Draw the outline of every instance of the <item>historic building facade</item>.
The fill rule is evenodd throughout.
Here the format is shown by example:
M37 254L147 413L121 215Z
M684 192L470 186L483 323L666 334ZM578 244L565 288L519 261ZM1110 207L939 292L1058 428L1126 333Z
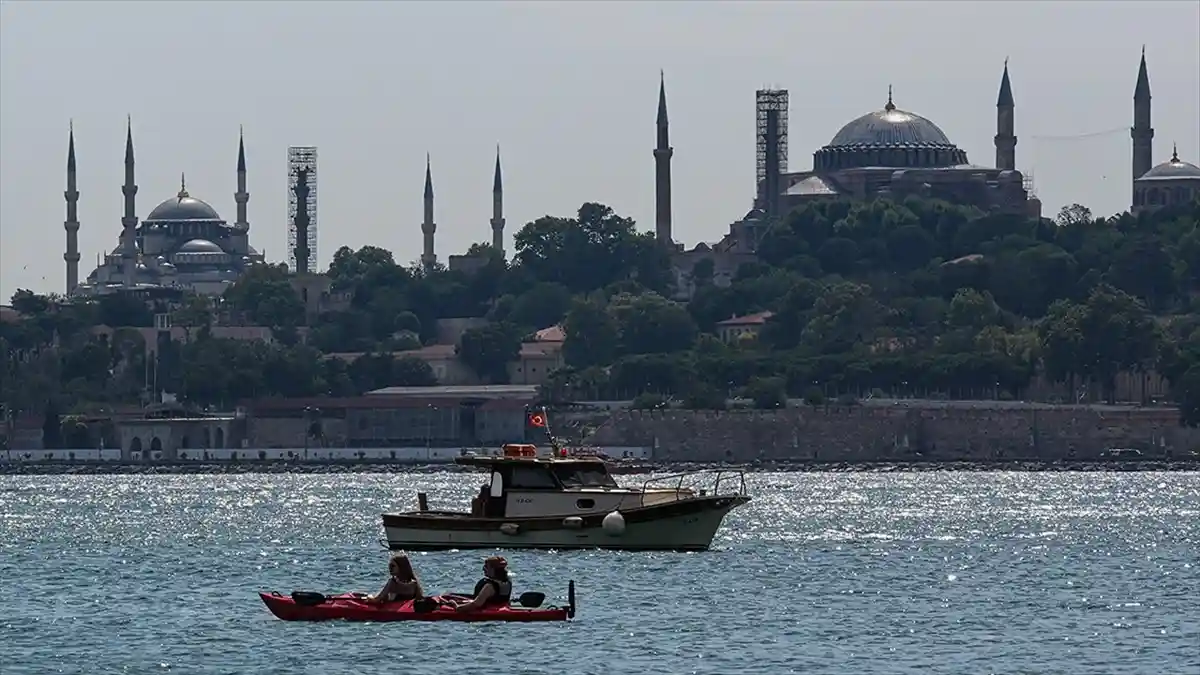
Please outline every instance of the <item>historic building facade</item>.
M211 205L190 195L182 176L179 193L160 203L140 223L137 214L134 151L131 124L127 128L125 155L124 212L118 246L100 257L99 264L83 281L79 280L78 222L77 208L79 193L76 187L76 163L73 129L69 137L66 202L67 206L67 249L65 254L67 294L76 295L98 295L116 291L174 289L212 295L219 294L240 277L247 267L263 261L263 256L249 244L248 200L244 141L239 137L237 165L236 222L228 224Z

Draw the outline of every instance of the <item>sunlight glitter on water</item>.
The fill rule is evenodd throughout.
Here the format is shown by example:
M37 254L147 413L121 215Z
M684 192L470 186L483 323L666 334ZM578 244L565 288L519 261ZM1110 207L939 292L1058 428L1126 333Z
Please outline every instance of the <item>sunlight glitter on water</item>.
M752 664L758 673L1029 672L1081 675L1102 672L1173 673L1194 664L1200 621L1192 602L1198 583L1194 562L1200 549L1200 474L1132 474L912 473L883 474L753 474L747 478L755 500L731 513L709 552L699 554L505 551L519 581L559 598L571 577L581 585L581 614L574 625L532 628L507 626L294 625L273 620L253 595L259 589L377 590L384 576L379 513L414 508L416 491L428 492L432 508L461 508L479 486L479 476L452 473L328 475L0 477L0 576L9 592L0 594L0 640L4 640L5 673L147 672L161 669L198 674L238 672L360 673L379 665L437 674L484 668L537 673L734 673ZM425 585L439 592L471 585L483 552L414 553L414 561ZM525 650L556 655L551 659L504 663ZM65 593L73 587L87 588L93 601L80 603ZM470 654L449 648L465 640L477 647ZM620 482L637 485L646 477L624 476Z

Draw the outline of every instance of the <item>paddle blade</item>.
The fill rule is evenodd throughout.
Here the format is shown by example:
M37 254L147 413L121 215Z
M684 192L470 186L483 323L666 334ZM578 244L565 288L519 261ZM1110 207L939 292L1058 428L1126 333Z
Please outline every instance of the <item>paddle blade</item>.
M322 604L327 600L326 596L320 593L307 591L294 591L290 596L296 604L302 606L312 606Z
M520 606L527 608L539 608L545 600L545 594L540 592L525 592L520 595L517 601Z
M576 611L576 599L575 584L574 580L569 580L568 591L568 618L574 618Z

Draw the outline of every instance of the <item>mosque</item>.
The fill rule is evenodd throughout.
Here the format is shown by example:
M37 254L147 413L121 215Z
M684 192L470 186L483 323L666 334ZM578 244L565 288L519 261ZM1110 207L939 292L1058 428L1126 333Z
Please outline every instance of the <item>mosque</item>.
M671 249L678 299L691 298L697 265L708 260L713 284L729 285L741 264L755 260L757 246L766 230L794 208L819 200L897 198L915 195L975 206L983 210L1041 216L1041 201L1031 192L1032 184L1016 167L1015 100L1006 62L998 89L994 166L976 165L932 120L896 106L890 92L884 107L845 123L828 144L814 151L811 169L789 173L786 163L786 92L758 92L762 94L782 94L782 109L766 115L768 132L764 137L760 108L760 174L751 210L718 242L698 244L689 249L676 242L672 233L671 156L665 82L660 80L655 150L655 230L657 239ZM132 125L127 130L125 156L124 213L118 246L104 256L86 280L79 282L78 222L74 138L69 136L66 201L66 281L69 294L94 295L120 290L172 288L206 294L220 294L250 266L265 259L248 242L245 143L239 138L237 166L236 223L228 224L209 204L190 195L182 178L179 194L157 205L140 224L136 214ZM1168 161L1153 165L1150 83L1143 51L1135 88L1132 136L1132 212L1200 199L1200 167L1181 160L1176 151ZM424 196L422 264L431 270L436 264L433 178L427 157ZM498 147L493 184L492 246L503 254L504 231L503 190ZM456 255L448 257L449 269L469 272L487 262L479 256Z
M814 152L811 170L786 172L786 151L777 146L786 133L786 111L781 119L782 129L777 129L767 141L765 174L759 181L757 197L745 217L729 226L729 231L718 243L700 243L689 250L674 242L672 231L669 127L664 85L660 85L657 125L656 170L656 236L675 251L672 257L678 299L690 298L695 292L694 272L701 261L709 261L714 284L728 286L743 263L753 261L758 243L769 227L794 208L819 200L895 198L917 195L978 207L984 210L1041 216L1041 201L1031 192L1032 184L1016 167L1015 100L1006 62L997 97L997 126L994 167L971 164L966 155L932 120L896 107L890 94L883 108L845 123L828 144ZM1132 211L1186 202L1200 197L1200 167L1180 160L1176 151L1169 161L1153 166L1150 83L1143 51L1135 88L1132 136Z
M210 295L220 294L252 264L263 262L264 257L249 244L248 200L244 140L239 137L237 164L236 223L228 224L211 205L190 195L182 176L178 194L158 204L140 223L136 213L135 163L131 122L127 127L125 154L124 211L117 247L100 257L98 266L80 283L78 271L79 260L78 233L80 226L77 209L79 194L76 182L76 162L73 128L69 135L67 166L66 221L67 244L65 253L67 294L81 296L101 295L117 291L175 289Z

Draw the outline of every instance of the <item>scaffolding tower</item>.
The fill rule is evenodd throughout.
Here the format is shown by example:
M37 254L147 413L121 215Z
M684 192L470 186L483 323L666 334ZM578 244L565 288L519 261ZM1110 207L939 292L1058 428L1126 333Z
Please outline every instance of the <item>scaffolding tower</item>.
M318 194L317 169L317 148L312 146L294 146L288 148L288 212L287 216L288 228L288 266L294 272L303 271L316 274L317 270L317 198ZM299 270L297 266L297 244L302 239L306 245L301 252L306 261L305 270ZM303 196L303 205L299 202Z
M789 102L788 91L771 89L756 91L756 179L755 188L762 209L770 216L780 215L781 176L788 171L788 114Z

